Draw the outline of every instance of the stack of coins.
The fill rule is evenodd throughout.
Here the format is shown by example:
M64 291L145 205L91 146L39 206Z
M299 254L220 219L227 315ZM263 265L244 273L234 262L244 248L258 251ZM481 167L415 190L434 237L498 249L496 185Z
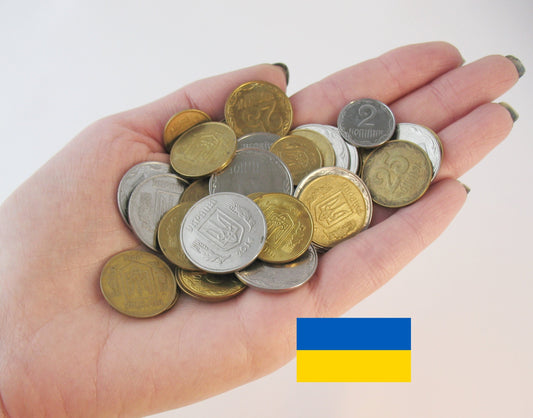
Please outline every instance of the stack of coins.
M394 116L386 105L374 99L360 99L347 104L339 114L338 127L318 124L307 124L292 129L292 108L288 97L278 87L264 81L251 81L240 86L226 99L225 122L214 122L201 110L187 109L169 118L163 133L163 143L170 155L170 164L147 162L132 167L123 177L118 188L118 205L122 218L146 247L154 252L126 251L111 258L101 273L101 288L105 298L118 311L134 317L149 317L166 311L175 304L180 291L203 301L222 301L238 295L248 286L264 291L279 292L300 287L312 277L318 265L317 251L322 252L367 228L372 218L373 201L381 206L400 207L412 203L423 194L438 171L442 154L442 146L435 133L419 125L395 122Z

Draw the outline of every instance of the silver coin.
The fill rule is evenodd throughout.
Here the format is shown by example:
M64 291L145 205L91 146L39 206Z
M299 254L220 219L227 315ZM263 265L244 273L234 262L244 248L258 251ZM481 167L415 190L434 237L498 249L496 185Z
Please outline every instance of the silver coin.
M305 124L307 125L302 125L294 129L308 129L313 130L321 134L327 138L331 143L333 147L335 152L336 162L336 166L343 168L348 169L349 165L349 154L348 149L345 142L339 132L338 128L333 126L328 125L316 124Z
M375 147L382 144L392 137L396 126L394 116L390 108L380 101L373 99L360 99L351 102L344 107L339 114L337 124L341 136L348 142L356 146L367 147Z
M131 167L123 176L119 184L117 192L117 200L119 211L125 223L130 227L130 224L128 214L128 204L131 194L136 186L138 185L147 178L161 174L173 173L169 164L158 162L143 162Z
M128 208L129 218L132 229L142 243L152 250L157 250L157 230L158 224L163 215L170 209L177 205L182 194L187 184L183 182L175 174L163 174L150 177L141 182L133 191L129 200Z
M239 280L250 287L264 291L275 292L281 292L294 289L304 284L312 277L316 270L318 263L318 258L317 253L314 247L310 246L306 252L302 256L290 263L286 264L271 264L258 260L245 269L235 272L235 274Z
M279 157L269 151L251 148L246 148L237 151L235 157L228 166L221 172L212 175L209 182L209 190L210 194L222 192L233 192L248 195L255 192L272 193L281 193L292 194L293 188L293 183L289 170Z
M428 156L433 166L433 173L432 180L435 178L440 168L442 157L442 146L436 133L429 129L423 126L411 123L398 123L395 133L394 139L399 139L414 143L422 148Z
M357 148L353 145L349 143L345 143L348 149L350 158L349 165L348 169L355 174L357 174L359 170L359 156Z
M266 151L269 151L272 144L280 138L280 136L276 134L272 133L258 132L250 133L238 138L237 143L237 149L251 148L255 148L262 149Z
M182 222L180 233L180 238L184 252L191 262L201 269L210 273L221 274L237 271L247 266L255 260L265 244L267 230L265 217L260 209L250 198L237 193L223 192L207 196L198 201L189 209Z

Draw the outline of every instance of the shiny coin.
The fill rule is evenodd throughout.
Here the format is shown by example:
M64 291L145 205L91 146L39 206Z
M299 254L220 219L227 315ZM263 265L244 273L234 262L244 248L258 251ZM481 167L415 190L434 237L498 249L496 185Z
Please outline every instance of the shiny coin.
M293 113L290 101L284 92L278 87L270 83L263 81L253 81L243 84L233 91L226 102L224 111L226 123L233 129L238 137L255 132L265 132L274 133L280 136L285 135L289 130L291 126Z
M316 146L319 150L322 157L323 166L327 167L331 166L335 166L335 151L330 141L322 134L316 131L309 129L296 129L290 132L291 135L295 135L302 136L312 141Z
M283 193L292 194L293 186L291 175L288 169L279 157L268 151L257 149L248 148L237 151L235 157L227 168L221 172L213 175L210 180L209 187L210 193L229 192L233 192L248 195L255 192L272 193L278 192Z
M250 148L255 148L262 149L266 151L269 151L272 144L277 141L280 137L279 135L271 133L259 132L255 132L243 136L237 139L237 149Z
M203 301L214 302L223 301L236 296L246 289L245 285L237 279L233 273L227 274L215 274L204 272L195 272L187 271L177 268L176 271L176 278L178 285L184 292L193 297Z
M265 217L267 225L267 236L264 248L259 254L258 258L263 261L271 263L287 263L294 260L302 255L307 249L311 243L313 232L313 221L308 209L301 201L287 194L275 193L268 193L254 200L262 211Z
M175 114L169 119L164 128L163 135L163 140L165 148L169 153L174 142L179 136L192 127L202 123L211 121L211 118L205 112L195 109L187 109Z
M305 204L310 211L314 223L313 241L319 248L327 249L367 228L370 223L372 215L372 203L370 193L361 179L350 171L336 167L324 167L312 173L304 179L295 191L295 196Z
M350 158L349 167L348 169L355 174L359 173L360 164L359 159L359 153L357 148L353 145L349 143L346 143Z
M294 289L304 284L312 277L316 270L318 263L318 257L314 247L310 246L302 256L290 263L286 264L271 264L258 260L248 267L235 273L239 280L250 287L260 290L274 292L281 292Z
M250 199L238 193L223 192L210 195L195 203L187 213L183 219L180 236L184 252L192 263L204 271L219 274L233 272L241 269L253 262L264 246L267 231L265 218L258 206Z
M128 209L131 226L138 238L148 247L153 250L157 250L157 226L162 216L170 209L178 204L181 195L187 185L180 180L176 175L170 174L164 174L147 178L135 188L131 195L129 202Z
M170 161L172 166L177 173L188 178L196 178L210 175L225 168L231 161L235 154L236 148L236 137L231 128L224 124L219 122L205 122L190 129L180 136L173 146L170 155Z
M105 264L101 273L100 282L101 291L108 303L114 308L125 315L142 318L152 317L165 311L174 303L177 295L177 287L173 273L169 266L157 256L147 252L132 250L119 253L114 256Z
M345 140L353 145L361 147L375 147L383 143L392 137L395 129L395 118L390 108L380 101L373 99L360 99L349 103L339 113L337 125L340 133Z
M402 207L412 203L421 197L425 192L430 184L433 173L433 167L426 153L417 144L401 140L394 140L387 143L373 151L368 157L363 167L362 178L370 191L374 202L382 206L394 208Z
M308 124L299 126L295 129L307 129L315 131L321 134L327 138L330 142L334 149L335 153L336 166L341 168L348 169L349 165L349 155L346 143L341 136L337 127L332 126L328 125L316 124Z
M208 195L209 195L209 178L203 178L193 181L189 186L188 185L182 194L180 199L180 203L189 202L195 202Z

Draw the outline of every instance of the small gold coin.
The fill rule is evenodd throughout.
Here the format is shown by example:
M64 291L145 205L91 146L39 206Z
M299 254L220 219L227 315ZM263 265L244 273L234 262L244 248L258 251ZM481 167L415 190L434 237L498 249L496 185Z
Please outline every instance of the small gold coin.
M293 113L290 101L284 92L278 87L273 84L263 81L252 81L243 84L235 89L227 99L224 110L226 123L233 129L238 137L255 132L264 132L273 133L282 136L288 132L291 126Z
M158 226L158 241L159 247L167 259L174 264L186 270L198 270L200 269L189 261L182 248L180 237L180 229L182 221L186 213L195 202L183 202L169 210L161 219Z
M176 172L186 177L193 178L204 177L224 169L231 161L235 154L236 150L236 136L232 129L228 126L219 122L205 122L190 129L180 136L171 149L170 158L171 165Z
M211 118L205 112L195 109L187 109L173 115L167 122L164 128L163 135L163 142L166 149L169 153L174 142L179 136L192 127L202 123L211 121Z
M316 145L320 152L322 157L323 162L323 166L327 167L331 166L335 166L336 160L335 152L333 147L330 141L323 135L316 131L308 129L296 129L290 132L291 135L296 135L305 137L311 140Z
M180 198L180 203L187 202L196 202L205 196L209 195L209 179L207 176L206 178L202 178L194 181L185 189Z
M264 247L257 257L261 260L270 263L288 263L300 257L308 248L311 243L313 235L313 221L310 213L306 206L299 200L289 195L281 193L267 193L253 201L259 206L265 217L267 225L267 236Z
M266 194L263 192L253 192L255 193L251 193L248 195L246 196L255 202L255 198L256 199Z
M400 140L394 140L386 143L373 151L368 157L363 166L362 178L369 189L374 202L382 206L393 208L399 208L410 204L419 199L425 192L429 186L433 172L432 164L427 155L419 146L411 142Z
M322 166L322 157L320 151L313 141L304 137L296 135L290 135L282 137L271 146L270 151L279 157L288 168L293 180L293 184L297 185L306 175Z
M184 292L193 297L205 301L214 302L226 300L239 294L247 287L237 279L233 273L229 274L213 274L205 272L192 272L177 268L176 271L176 278L178 285Z
M136 250L131 250L118 253L106 262L101 273L100 284L102 294L109 304L118 311L129 316L141 318L153 317L169 309L177 297L177 288L173 272L167 264L154 254Z

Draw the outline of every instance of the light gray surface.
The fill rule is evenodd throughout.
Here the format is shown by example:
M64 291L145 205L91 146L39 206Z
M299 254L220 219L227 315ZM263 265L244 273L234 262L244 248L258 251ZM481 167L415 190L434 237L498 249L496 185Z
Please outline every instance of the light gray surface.
M273 133L257 132L244 135L237 140L237 149L252 148L257 148L269 151L271 146L280 136Z

